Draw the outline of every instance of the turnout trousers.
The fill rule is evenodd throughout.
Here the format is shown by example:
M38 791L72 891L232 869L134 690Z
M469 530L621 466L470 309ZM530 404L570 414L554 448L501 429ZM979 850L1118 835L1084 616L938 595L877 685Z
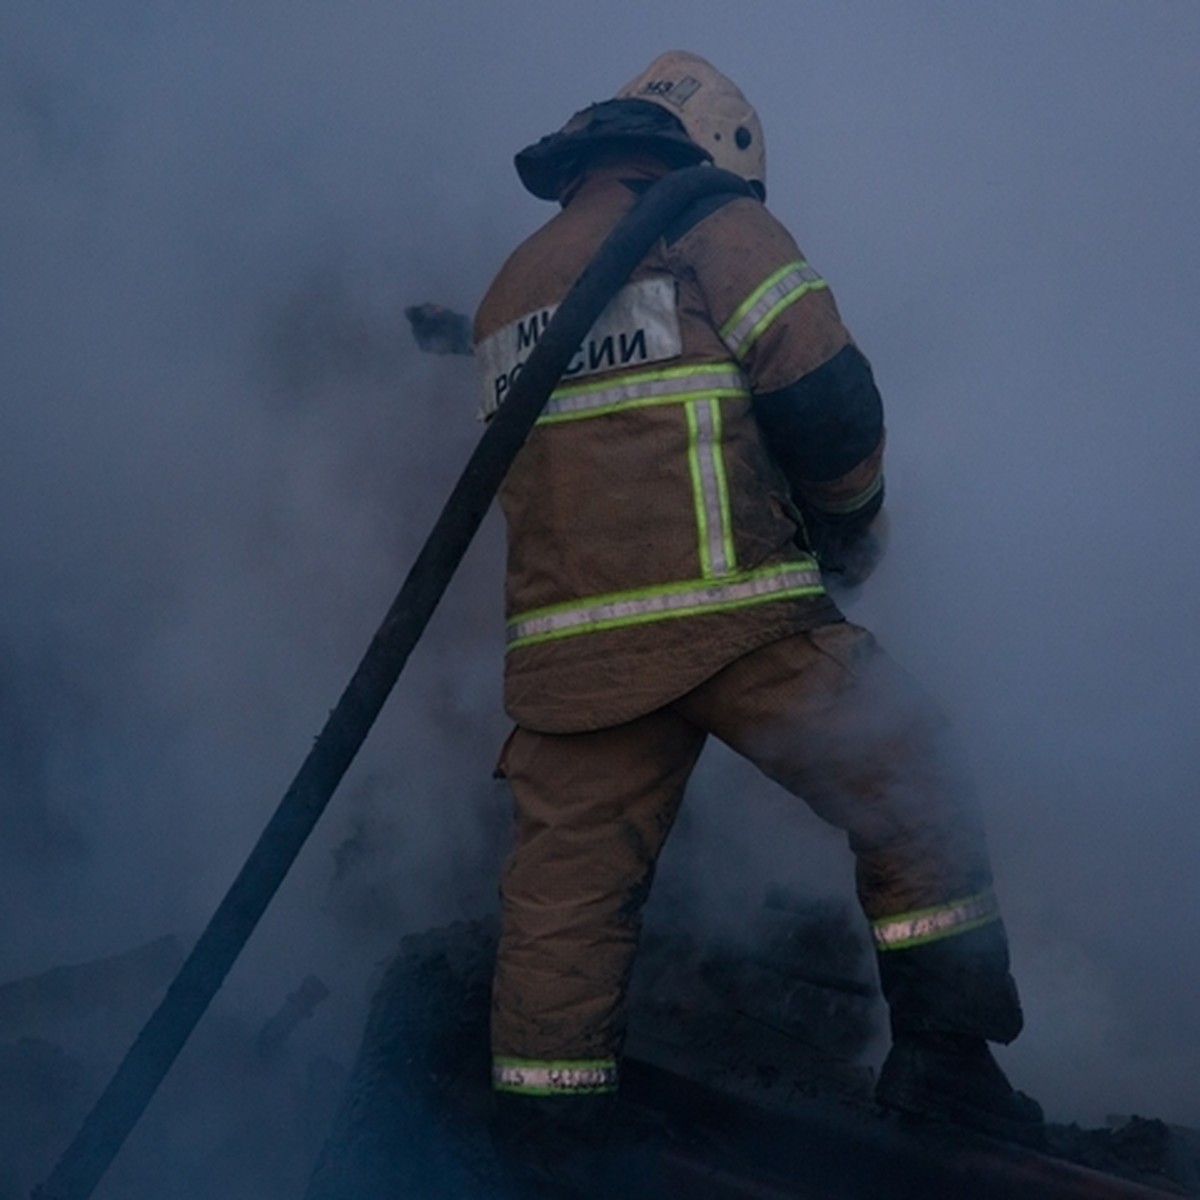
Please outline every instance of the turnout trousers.
M871 928L893 1031L946 1031L1010 1041L1021 1027L1021 1014L992 883L983 829L949 745L947 724L935 704L879 647L870 633L848 622L836 622L778 640L741 657L671 704L620 726L573 734L547 734L516 728L500 761L516 802L516 838L502 877L502 930L493 988L492 1032L494 1083L498 1091L535 1096L574 1095L614 1091L624 1026L624 997L655 864L677 813L687 781L708 735L716 736L846 834L855 857L857 894Z

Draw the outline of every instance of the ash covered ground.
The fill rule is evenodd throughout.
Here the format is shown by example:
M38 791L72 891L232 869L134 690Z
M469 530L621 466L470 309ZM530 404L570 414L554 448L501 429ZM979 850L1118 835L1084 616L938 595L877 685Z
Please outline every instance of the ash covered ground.
M841 900L807 901L771 888L756 918L738 941L703 940L677 929L651 929L645 937L631 989L625 1108L654 1123L649 1146L674 1185L708 1197L871 1198L886 1181L894 1195L926 1196L969 1185L979 1198L1008 1197L1017 1186L1030 1197L1200 1195L1200 1135L1145 1116L1122 1117L1101 1130L1054 1124L1032 1169L1025 1149L885 1117L872 1105L873 1070L864 1060L885 1019L856 917ZM296 1035L330 996L324 982L308 976L257 1026L217 1004L100 1189L101 1197L232 1197L308 1200L383 1200L401 1195L437 1200L508 1196L489 1138L487 1013L496 921L484 918L409 935L376 974L357 1052L344 1062L313 1051ZM103 1084L109 1063L96 1052L96 1037L128 1036L181 962L180 943L169 936L129 953L0 985L0 1194L0 1200L22 1200L46 1173ZM598 1184L565 1194L602 1200L609 1190Z

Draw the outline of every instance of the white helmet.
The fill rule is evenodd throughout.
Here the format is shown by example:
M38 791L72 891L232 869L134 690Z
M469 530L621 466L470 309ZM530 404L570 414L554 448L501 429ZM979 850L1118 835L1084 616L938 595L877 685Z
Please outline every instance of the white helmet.
M681 122L690 140L710 155L714 164L746 179L765 193L765 148L760 120L754 109L735 85L703 58L685 51L670 51L659 56L642 73L616 93L616 99L634 99L651 102L671 113Z

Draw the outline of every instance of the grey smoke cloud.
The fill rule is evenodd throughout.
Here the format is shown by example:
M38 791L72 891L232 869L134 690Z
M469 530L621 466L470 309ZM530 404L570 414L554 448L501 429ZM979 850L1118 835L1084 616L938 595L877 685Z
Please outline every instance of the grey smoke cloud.
M509 4L169 6L154 0L108 0L67 10L17 1L0 14L0 162L6 200L0 239L0 819L0 979L123 948L206 920L337 696L475 439L471 364L419 356L409 343L402 308L429 299L469 310L511 246L552 210L519 192L510 155L674 45L702 52L744 85L767 127L771 205L825 275L876 370L890 411L890 556L852 610L950 709L979 779L1028 1011L1029 1028L1005 1061L1057 1116L1090 1120L1127 1107L1198 1124L1194 865L1200 833L1195 794L1200 642L1188 619L1194 603L1200 242L1195 235L1200 16L1191 6L1121 2L1000 5L821 3L726 6ZM398 933L486 904L507 800L487 776L506 725L499 709L501 531L491 519L341 796L229 984L228 1002L267 1011L313 967L343 980L341 1027L314 1021L312 1040L349 1038L366 978ZM705 765L663 870L664 897L684 892L719 925L757 901L763 877L845 891L849 872L838 840L719 752Z

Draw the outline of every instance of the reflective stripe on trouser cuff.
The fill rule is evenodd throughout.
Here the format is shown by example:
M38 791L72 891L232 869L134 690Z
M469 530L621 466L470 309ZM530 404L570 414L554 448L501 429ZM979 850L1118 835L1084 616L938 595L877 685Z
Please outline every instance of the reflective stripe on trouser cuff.
M577 603L559 605L519 614L509 621L507 631L508 649L551 639L642 624L658 620L725 611L774 600L823 594L820 572L813 559L732 575L723 580L697 580L636 591L599 596Z
M592 1094L615 1092L618 1085L618 1067L615 1059L568 1061L547 1061L500 1057L493 1060L493 1087L498 1091L538 1096Z
M805 260L798 260L785 266L769 276L747 297L719 331L723 341L735 358L741 359L753 344L784 309L810 292L828 287L826 282Z
M906 949L961 934L1001 919L995 894L990 890L948 903L872 921L871 926L876 949L881 952Z

